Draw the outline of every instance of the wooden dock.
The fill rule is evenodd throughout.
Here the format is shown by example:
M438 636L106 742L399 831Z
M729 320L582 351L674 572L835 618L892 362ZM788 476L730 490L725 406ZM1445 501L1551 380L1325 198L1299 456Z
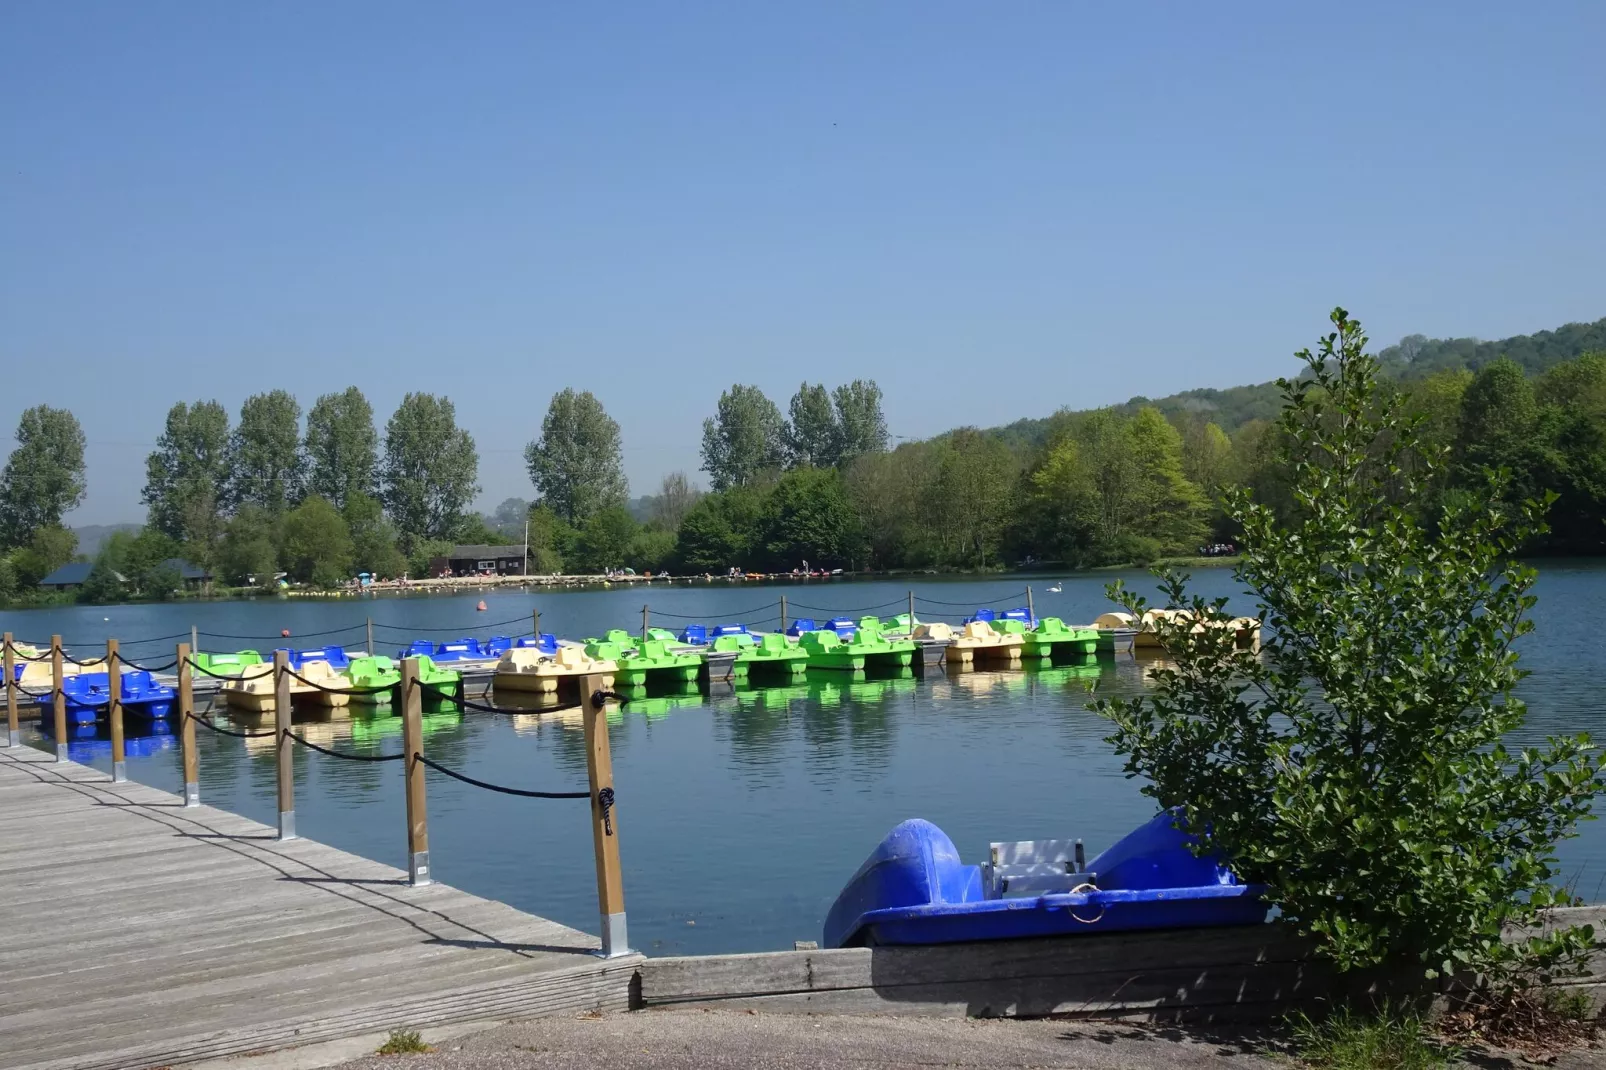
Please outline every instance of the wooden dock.
M591 953L599 942L590 935L445 886L408 887L406 872L306 840L276 842L273 828L207 806L184 809L180 798L133 782L112 784L103 773L26 748L0 749L0 1045L8 1070L139 1070L389 1030L597 1009L625 1010L639 955L603 961Z

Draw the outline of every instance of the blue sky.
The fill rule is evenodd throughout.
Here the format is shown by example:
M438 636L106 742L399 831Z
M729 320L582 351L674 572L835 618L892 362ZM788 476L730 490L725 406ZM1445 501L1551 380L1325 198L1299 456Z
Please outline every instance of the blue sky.
M0 424L9 432L22 408L42 402L73 408L89 437L89 495L75 523L139 520L143 463L172 401L217 397L234 413L248 394L285 386L308 407L320 392L361 385L383 421L408 389L447 393L481 448L482 504L532 494L520 455L556 389L592 389L621 424L633 494L651 492L665 471L697 468L700 422L732 381L759 384L783 407L800 381L878 380L893 434L907 436L1282 374L1341 302L1385 345L1408 333L1496 338L1605 315L1606 3L1363 4L580 4L16 2L0 8Z

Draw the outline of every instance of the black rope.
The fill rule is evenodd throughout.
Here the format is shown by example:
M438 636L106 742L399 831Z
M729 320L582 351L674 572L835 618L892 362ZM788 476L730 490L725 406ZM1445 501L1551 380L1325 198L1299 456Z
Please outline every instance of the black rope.
M352 695L369 694L391 690L398 685L394 684L380 686L358 687L341 689L328 687L306 678L293 670L286 668L286 674L306 685L324 693Z
M818 613L827 613L835 615L847 615L859 613L873 612L888 608L907 605L907 599L905 598L876 606L837 610L815 607L788 601L789 609L794 608L807 610Z
M120 645L126 646L147 645L162 642L167 642L191 637L189 632L185 632L167 636L155 637L143 639L129 640L123 641Z
M223 680L236 681L242 679L242 673L230 674L220 674L209 670L195 663L192 656L190 664L190 668L194 671L215 679ZM255 666L241 666L241 670Z
M615 802L615 795L614 790L611 786L602 788L597 794L597 802L600 808L606 836L613 836L613 831L611 821L611 809Z
M49 689L39 692L30 691L19 683L13 682L13 686L22 694L36 699L50 697L54 695L54 689Z
M373 622L374 628L406 633L437 633L462 635L466 632L500 628L519 623L531 623L533 619L530 613L522 616L490 624L478 624L450 627L416 627L385 624L377 621Z
M366 622L336 629L307 633L300 633L292 637L299 639L314 638L341 634L365 629ZM198 635L212 638L236 640L275 639L290 637L282 636L250 635L239 635L198 631Z
M711 614L704 614L693 616L683 615L657 609L650 609L650 615L668 617L673 619L698 621L712 619L717 617L738 618L746 617L765 609L774 609L779 607L779 601L772 601L746 610L734 612L721 611Z
M473 786L499 793L521 797L551 799L590 799L590 791L572 792L545 792L511 788L482 781L458 772L436 762L419 753L414 753L413 759L429 768L455 779ZM609 806L612 801L610 792Z
M925 602L933 605L964 608L996 608L1005 604L1017 597L1024 598L1024 590L1017 595L1006 595L990 601L954 602L945 602L917 595L915 597L916 602Z
M14 642L12 649L13 656L19 660L27 662L40 662L48 660L50 656L48 649L31 656L23 653L16 648L21 645L31 646L37 649L41 646L48 646L48 644L23 644Z
M238 738L263 738L275 735L275 730L257 731L237 731L221 728L207 718L200 717L191 712L185 715L190 719L218 734Z
M471 710L496 714L515 716L560 712L582 707L583 703L575 702L562 705L533 707L507 707L481 703L457 696L440 687L420 682L415 680L415 684L422 690Z
M630 699L612 690L599 690L594 692L591 698L592 705L602 706L606 700L611 699L616 701L622 706L628 704Z
M370 762L383 762L403 759L405 755L401 753L378 755L362 755L337 751L323 747L306 739L293 731L286 729L284 735L318 752L340 759Z
M154 667L149 667L137 663L124 657L120 659L121 664L133 669L150 673L157 673L164 672L177 666L178 662L176 658L172 661L160 666Z

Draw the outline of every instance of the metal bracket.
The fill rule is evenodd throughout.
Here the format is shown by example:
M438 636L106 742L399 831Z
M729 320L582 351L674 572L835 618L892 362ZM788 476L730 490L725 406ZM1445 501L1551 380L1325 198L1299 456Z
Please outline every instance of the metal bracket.
M603 958L609 959L634 954L628 945L626 915L623 911L615 914L602 915L601 948L596 954Z
M279 827L278 840L282 842L297 839L295 820L295 810L279 812Z

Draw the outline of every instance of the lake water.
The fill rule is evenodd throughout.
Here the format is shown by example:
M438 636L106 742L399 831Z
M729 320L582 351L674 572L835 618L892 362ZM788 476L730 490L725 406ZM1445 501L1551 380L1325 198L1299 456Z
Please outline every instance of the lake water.
M1092 854L1154 812L1103 741L1106 726L1085 708L1089 683L1105 695L1142 689L1144 661L1127 657L1086 667L852 681L839 674L813 674L800 686L769 690L731 690L629 704L611 727L630 938L649 955L788 949L795 939L818 939L825 912L844 881L894 823L918 815L946 829L968 860L980 861L989 841L1080 835ZM685 619L767 624L784 592L793 615L903 608L909 581L704 584L568 592L475 592L457 595L99 607L0 612L0 626L34 642L59 631L85 657L112 634L136 660L167 661L175 638L133 647L125 640L202 633L204 649L271 648L286 627L297 645L363 645L365 618L375 620L378 649L392 653L414 635L442 638L528 630L527 614L539 607L542 629L575 639L614 627L640 628L642 603L650 602L655 623L676 627ZM590 932L598 925L586 802L533 800L493 794L432 774L428 788L432 867L439 880ZM1522 644L1530 715L1525 737L1598 729L1606 709L1600 640L1606 621L1606 567L1595 563L1546 562L1538 585L1537 632ZM514 717L468 712L426 717L426 754L483 780L543 790L584 790L586 772L579 721L571 714ZM302 835L406 868L400 766L341 762L298 747L295 753L298 828ZM202 801L269 823L275 822L275 768L269 740L241 740L200 732ZM978 604L1020 605L1024 580L915 581L921 619L958 619ZM362 753L393 753L401 743L398 717L360 713L305 725L313 741ZM1037 612L1083 624L1107 609L1104 573L1065 579L1062 594L1045 591L1052 580L1033 578ZM1598 900L1606 876L1606 826L1593 822L1562 849L1568 879L1585 898ZM129 755L132 779L178 792L179 752L158 742L152 753ZM1234 595L1227 569L1196 570L1200 593ZM109 772L109 743L84 759ZM1130 572L1127 583L1152 591L1152 577ZM1231 607L1248 613L1254 605L1240 594ZM25 739L49 747L30 726Z

